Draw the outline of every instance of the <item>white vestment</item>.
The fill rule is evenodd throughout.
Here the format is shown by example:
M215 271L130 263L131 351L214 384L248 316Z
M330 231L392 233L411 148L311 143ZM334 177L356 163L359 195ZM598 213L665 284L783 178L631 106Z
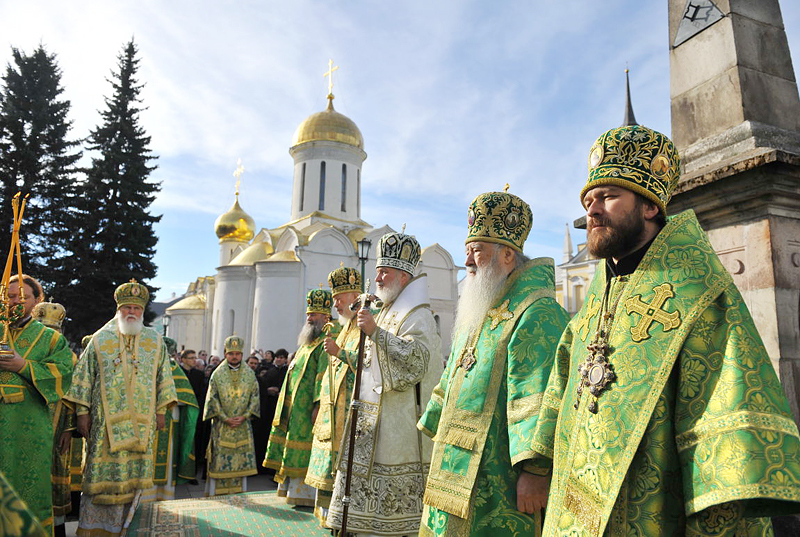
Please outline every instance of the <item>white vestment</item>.
M410 281L394 302L385 305L375 318L379 328L367 341L361 384L359 409L347 526L347 531L358 534L385 535L417 535L423 506L422 499L432 451L432 441L418 431L416 424L435 385L439 382L443 369L441 340L433 314L430 310L426 275L421 275ZM327 523L331 528L340 528L349 448L350 417L348 417Z

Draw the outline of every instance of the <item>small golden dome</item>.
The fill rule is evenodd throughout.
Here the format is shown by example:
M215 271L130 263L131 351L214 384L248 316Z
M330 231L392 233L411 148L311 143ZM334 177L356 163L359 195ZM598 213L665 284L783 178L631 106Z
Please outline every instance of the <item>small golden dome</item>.
M334 141L354 146L363 150L364 146L363 137L355 123L347 117L335 111L332 103L333 95L329 95L327 110L313 114L304 120L296 130L293 138L292 147L308 142L317 141Z
M218 217L215 223L215 232L220 241L233 240L245 242L252 240L255 234L255 223L252 217L248 214L240 207L237 196L235 203L229 210Z

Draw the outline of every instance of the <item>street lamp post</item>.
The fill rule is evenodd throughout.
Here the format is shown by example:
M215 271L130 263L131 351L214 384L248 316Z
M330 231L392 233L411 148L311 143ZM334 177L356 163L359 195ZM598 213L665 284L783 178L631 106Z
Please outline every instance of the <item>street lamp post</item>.
M363 238L357 242L358 248L358 257L361 264L362 292L366 291L365 290L365 264L369 256L369 251L371 246L371 242L368 238Z
M163 333L163 334L166 338L167 334L167 327L169 326L170 322L170 317L166 315L164 315L162 319Z

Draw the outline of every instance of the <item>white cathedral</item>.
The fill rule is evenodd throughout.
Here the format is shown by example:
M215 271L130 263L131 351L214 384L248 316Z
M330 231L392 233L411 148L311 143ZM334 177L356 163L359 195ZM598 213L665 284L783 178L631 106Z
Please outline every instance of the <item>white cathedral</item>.
M217 219L214 228L220 244L219 265L214 276L201 277L191 284L183 297L166 310L168 336L176 340L179 346L222 356L225 337L235 334L244 338L246 349L295 349L297 336L305 320L306 293L324 282L327 289L327 274L342 264L360 269L359 248L371 243L365 267L365 277L373 280L377 245L381 236L394 230L387 226L375 228L361 219L361 175L365 154L363 136L354 122L333 109L333 95L329 93L327 109L307 117L297 128L289 152L295 161L290 222L273 229L262 229L256 233L255 221L239 206L238 189L233 207ZM418 272L427 273L431 307L440 328L444 350L448 351L457 297L457 267L449 252L437 243L423 249Z

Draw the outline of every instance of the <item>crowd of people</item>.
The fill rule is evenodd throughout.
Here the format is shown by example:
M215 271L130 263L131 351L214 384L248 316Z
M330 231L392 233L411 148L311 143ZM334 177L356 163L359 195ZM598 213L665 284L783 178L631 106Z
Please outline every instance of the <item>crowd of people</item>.
M142 315L149 299L147 288L133 280L116 289L116 316L87 339L79 359L48 320L59 308L43 307L34 320L34 305L43 301L41 286L28 275L10 279L9 303L24 310L10 327L10 347L0 351L0 521L6 534L47 534L63 515L66 476L81 476L79 535L119 535L139 502L166 497L177 482L194 479L197 461L205 462L207 495L243 493L260 467L274 472L279 494L291 505L312 507L322 526L340 534L452 536L771 535L770 517L800 512L800 436L785 395L744 301L691 210L668 218L668 205L679 178L680 159L669 137L632 122L602 134L590 150L588 181L578 197L586 213L588 250L601 262L580 311L571 319L555 298L553 260L522 254L534 221L530 205L508 191L479 194L468 208L465 277L459 297L449 359L444 360L438 326L430 306L427 276L417 272L422 252L414 236L392 232L379 240L374 295L363 293L360 272L344 265L329 272L328 289L312 289L306 296L306 319L292 360L284 349L244 356L245 341L233 334L225 340L223 358L183 349L143 324ZM69 453L76 439L85 442L79 462Z

